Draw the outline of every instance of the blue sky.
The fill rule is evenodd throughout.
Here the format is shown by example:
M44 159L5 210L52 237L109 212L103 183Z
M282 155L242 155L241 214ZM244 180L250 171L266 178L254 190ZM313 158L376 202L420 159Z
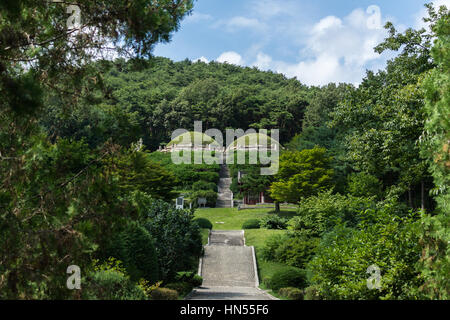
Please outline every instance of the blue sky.
M364 76L366 69L376 70L384 67L387 59L392 57L392 53L386 53L381 56L373 52L373 47L385 38L386 32L382 27L386 21L392 21L400 31L410 27L422 26L421 17L425 14L424 5L429 1L418 0L268 0L196 0L194 6L193 14L182 21L180 30L173 35L172 41L168 44L159 44L155 49L154 54L178 61L186 59L208 61L212 60L246 66L255 66L262 70L270 70L282 73L289 77L296 77L307 85L323 85L330 82L347 82L358 84ZM434 0L437 5L445 4L450 8L450 0Z

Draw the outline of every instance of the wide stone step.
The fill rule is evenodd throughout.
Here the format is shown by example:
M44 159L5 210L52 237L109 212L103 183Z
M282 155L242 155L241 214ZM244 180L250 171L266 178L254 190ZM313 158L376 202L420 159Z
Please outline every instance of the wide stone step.
M227 286L250 287L255 287L255 272L251 247L244 246L240 243L232 243L233 238L225 239L224 242L229 240L229 243L214 243L214 238L210 238L210 245L204 247L205 248L202 267L203 287L214 286Z
M219 208L231 208L231 200L217 200L216 203L216 207Z

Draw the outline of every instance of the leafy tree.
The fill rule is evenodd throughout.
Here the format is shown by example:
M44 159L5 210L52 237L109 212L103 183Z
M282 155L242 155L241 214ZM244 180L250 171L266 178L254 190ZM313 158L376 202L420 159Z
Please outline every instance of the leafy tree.
M96 98L96 88L101 88L103 83L100 67L105 67L103 60L95 64L90 63L109 50L111 42L120 54L128 53L130 58L149 56L155 43L169 41L171 32L178 28L180 20L192 9L192 0L133 1L122 0L108 1L77 1L82 13L80 30L67 28L66 4L49 1L7 1L0 3L0 141L0 247L1 265L0 298L77 298L76 294L64 288L67 265L76 264L88 273L95 251L129 219L135 218L134 213L110 174L114 169L103 160L118 151L116 146L103 140L96 150L91 150L83 143L53 136L52 142L43 134L38 124L46 97L56 95L61 98L65 109L84 99L88 101Z
M380 197L382 192L382 186L380 181L376 177L364 172L356 173L351 174L348 178L348 191L353 195L357 197L361 197L368 196L366 197L375 196Z
M285 152L280 157L280 164L279 171L275 178L276 181L271 185L270 190L271 197L279 202L286 202L295 203L299 202L302 197L306 197L314 195L321 191L331 187L331 179L333 172L329 167L330 158L326 156L326 150L323 148L313 148L315 149L305 150L298 152Z
M395 206L388 204L382 208L374 210L370 209L364 212L369 221L362 221L355 230L338 224L334 230L322 238L315 257L310 262L308 268L312 272L311 283L318 288L320 296L327 300L346 299L354 300L365 299L415 299L419 298L414 289L422 283L414 266L420 251L417 235L414 231L414 222L417 218L412 215L401 218L395 215ZM371 276L367 272L368 266L375 265L381 270L381 288L372 290L367 287L367 279Z
M131 223L121 232L114 235L111 243L106 250L106 256L114 257L123 262L125 268L131 279L136 282L143 279L151 283L156 283L159 279L159 274L158 259L156 255L154 240L150 235L147 230L137 223Z
M306 235L312 237L322 236L339 224L344 224L350 227L355 227L361 220L361 213L368 209L373 209L377 206L373 197L357 197L350 195L333 194L331 190L306 198L300 201L296 216L289 221L289 229L300 236ZM406 209L397 204L396 207L399 215L404 214Z
M381 179L385 187L397 186L407 195L410 206L415 207L414 201L416 186L420 185L420 204L423 209L426 205L425 190L430 184L426 161L420 155L417 141L424 130L424 112L423 95L419 81L425 72L435 67L435 63L430 55L431 40L435 35L433 31L408 29L403 33L398 33L392 24L388 23L386 27L390 33L387 39L375 48L378 54L386 50L401 50L400 54L394 59L389 61L385 71L381 71L376 74L369 72L358 89L351 93L332 113L332 126L340 130L339 137L347 148L346 157L356 171L365 171ZM432 6L428 6L430 10L430 16L428 20L433 26L445 10L438 13L434 12Z
M437 216L423 215L418 228L420 243L423 248L421 258L417 266L424 280L424 284L420 288L419 292L423 297L431 299L448 299L450 285L448 277L450 270L449 252L450 200L450 154L449 150L450 138L450 120L446 115L450 114L450 56L449 52L450 43L449 39L450 35L450 19L448 9L433 27L437 37L431 52L437 67L428 73L423 82L423 87L425 94L425 109L427 116L425 124L425 133L422 146L422 154L428 158L431 173L434 179L435 186L433 193L438 204Z
M124 193L131 192L137 190L141 191L151 196L156 199L162 199L168 201L170 201L178 195L174 190L177 182L176 178L173 174L157 163L151 161L147 153L137 150L135 150L133 145L130 150L127 150L125 154L117 159L117 172L119 179L118 184L122 189Z
M193 211L176 209L173 205L167 203L160 200L154 200L147 195L140 192L136 192L133 197L134 206L138 209L143 224L145 228L155 240L155 244L160 270L160 276L162 280L172 280L177 271L190 270L197 262L202 250L202 244L199 226L193 219Z

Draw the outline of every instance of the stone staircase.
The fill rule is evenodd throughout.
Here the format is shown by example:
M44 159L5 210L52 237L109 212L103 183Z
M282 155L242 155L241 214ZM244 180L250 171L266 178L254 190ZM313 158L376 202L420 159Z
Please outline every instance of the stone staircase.
M232 202L232 193L230 189L230 186L232 182L232 180L230 177L229 170L226 164L222 164L220 168L220 177L218 185L218 195L216 203L216 207L219 208L228 208L232 207L231 200Z
M244 230L210 230L208 245L204 246L204 256L201 258L199 266L199 273L203 278L203 282L201 286L194 289L185 299L188 300L275 300L275 298L264 291L258 288L259 284L256 261L253 246L245 246L244 234Z

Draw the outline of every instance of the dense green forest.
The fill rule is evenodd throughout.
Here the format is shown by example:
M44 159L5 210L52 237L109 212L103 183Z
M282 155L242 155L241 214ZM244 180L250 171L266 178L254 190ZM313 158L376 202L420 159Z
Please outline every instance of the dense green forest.
M102 67L107 68L102 80L104 87L102 92L93 92L74 110L68 110L64 106L64 101L56 96L49 97L45 116L41 120L51 136L64 137L85 138L89 145L96 146L111 138L113 142L127 146L141 138L148 150L156 150L161 143L169 143L173 130L181 128L193 131L194 121L202 121L204 129L215 128L223 131L227 128L241 129L245 130L249 128L280 129L281 142L287 142L300 131L303 115L311 97L319 88L309 88L294 79L288 79L282 75L269 72L262 72L255 68L246 68L214 62L209 63L185 61L174 62L166 58L157 57L145 63L136 65L135 61L127 62L123 59L108 63L103 63Z
M194 220L194 210L176 210L172 199L188 189L193 199L206 196L211 206L215 202L219 165L173 165L169 155L154 151L171 140L172 131L181 127L192 131L194 121L203 120L203 128L280 129L280 142L285 148L280 156L280 171L276 176L261 177L258 170L247 167L246 188L257 192L267 190L277 202L289 202L298 205L297 216L288 222L288 235L267 241L265 255L268 260L280 261L305 271L307 279L302 288L314 299L449 299L450 134L450 17L448 9L429 10L430 31L409 29L401 34L388 22L389 37L374 49L378 52L397 50L397 55L379 73L368 72L360 85L332 84L321 87L310 87L280 74L215 62L174 61L150 55L155 43L169 41L181 18L192 9L192 1L161 1L165 6L150 9L137 1L125 11L126 1L116 0L98 9L88 1L80 1L95 25L110 22L102 31L106 39L115 41L134 56L110 61L91 56L90 52L97 44L94 36L79 39L81 48L72 46L69 35L57 37L61 31L51 24L48 15L63 17L63 9L43 3L37 8L8 1L0 5L0 156L0 299L175 299L202 282L195 274L202 247L199 221ZM81 266L83 290L68 290L65 285L67 265ZM366 268L373 263L384 270L381 290L368 290ZM24 32L34 36L43 49L23 49L12 44L29 44ZM50 32L43 34L39 26L45 21ZM234 176L239 167L233 166L230 170ZM28 14L39 9L42 15ZM45 41L53 37L52 46Z

